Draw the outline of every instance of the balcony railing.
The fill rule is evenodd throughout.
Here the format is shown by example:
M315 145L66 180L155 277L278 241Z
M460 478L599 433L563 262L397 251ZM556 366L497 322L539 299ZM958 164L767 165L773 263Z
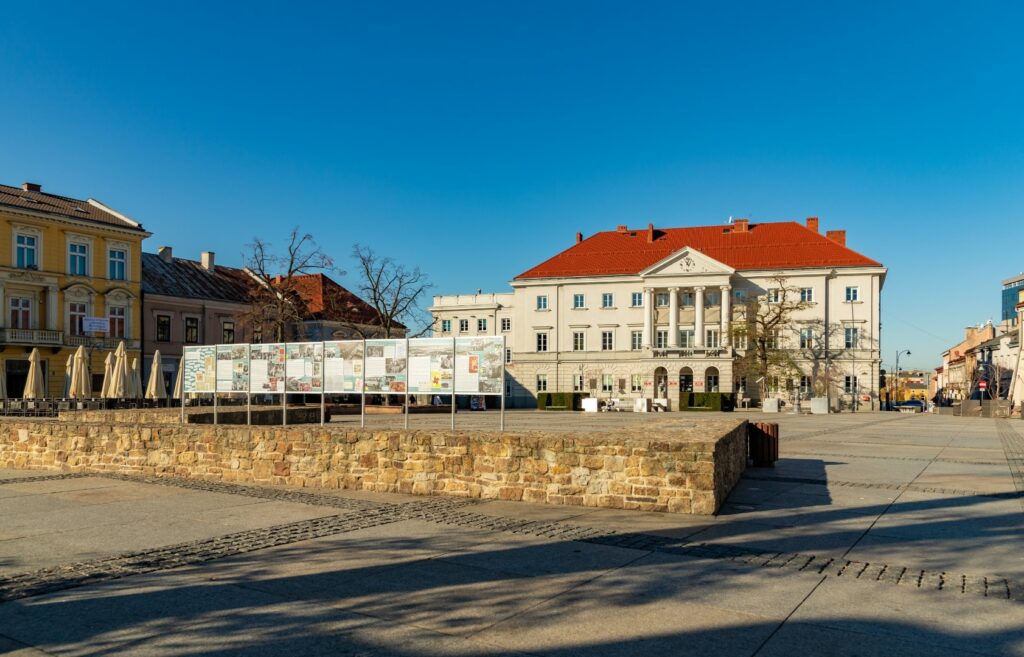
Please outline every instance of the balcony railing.
M74 347L83 345L90 349L95 349L114 350L123 339L127 350L136 350L140 348L140 341L125 338L105 337L94 337L78 335L68 335L66 339L66 345Z
M59 331L32 329L5 328L0 330L0 343L8 344L40 345L45 346L62 346L64 333Z
M683 358L714 358L731 357L733 354L731 347L671 347L661 348L655 347L652 351L654 358L676 357Z

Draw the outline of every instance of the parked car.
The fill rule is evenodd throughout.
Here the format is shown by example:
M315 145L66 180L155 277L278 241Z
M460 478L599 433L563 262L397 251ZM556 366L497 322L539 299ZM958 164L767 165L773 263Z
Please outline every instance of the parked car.
M897 402L894 406L895 410L902 412L912 412L916 413L925 411L926 407L926 402L922 400L905 400L907 401Z

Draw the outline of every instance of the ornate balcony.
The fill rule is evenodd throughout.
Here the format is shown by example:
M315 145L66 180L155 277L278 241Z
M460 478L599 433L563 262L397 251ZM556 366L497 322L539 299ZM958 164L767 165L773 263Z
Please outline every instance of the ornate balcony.
M718 347L714 348L704 347L673 347L671 348L656 348L652 349L652 355L656 358L693 358L698 359L709 358L728 358L733 356L733 351L731 347Z
M140 347L140 341L126 338L104 337L94 337L78 335L68 335L66 339L66 345L73 347L83 345L88 349L115 350L119 344L123 339L127 350L138 350Z
M62 346L64 334L60 331L33 329L4 328L0 330L0 344L24 345L37 346Z

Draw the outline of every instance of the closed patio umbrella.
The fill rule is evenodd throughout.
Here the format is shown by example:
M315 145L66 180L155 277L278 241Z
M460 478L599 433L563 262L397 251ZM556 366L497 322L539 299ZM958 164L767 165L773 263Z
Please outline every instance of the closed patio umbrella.
M114 353L114 359L110 386L107 392L107 397L113 399L125 399L130 391L131 381L130 379L131 375L123 340L118 346Z
M68 355L68 358L66 362L63 391L63 398L68 398L72 380L72 374L74 353Z
M79 346L74 355L68 397L74 399L83 399L91 397L91 384L86 353L84 346Z
M167 398L167 394L166 387L162 371L161 356L159 350L156 350L153 356L149 378L145 393L145 398L149 400L162 400Z
M108 398L113 376L113 372L114 356L112 352L108 352L104 361L104 375L100 393L100 397L104 398Z
M6 370L4 366L2 361L0 361L0 399L7 399L6 378Z
M29 399L42 399L46 397L46 392L43 379L44 375L40 356L37 348L33 348L29 358L29 369L22 398Z
M180 400L183 398L183 386L184 356L182 356L180 360L173 393L173 398Z
M141 369L137 358L132 358L131 367L131 381L132 385L131 394L131 398L136 399L143 397L144 391L141 380Z

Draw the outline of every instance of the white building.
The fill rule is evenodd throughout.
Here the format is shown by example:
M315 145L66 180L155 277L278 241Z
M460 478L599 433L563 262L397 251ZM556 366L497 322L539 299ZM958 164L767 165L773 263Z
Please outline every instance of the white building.
M771 383L775 389L811 396L813 375L827 369L833 408L877 408L879 374L880 294L887 270L879 263L845 247L845 230L819 234L817 217L797 222L751 223L743 218L727 225L660 229L630 229L624 226L583 239L579 233L573 246L512 279L510 293L435 296L431 307L436 336L506 335L509 382L506 392L508 406L533 406L539 391L582 391L604 398L667 397L675 409L680 391L737 392L740 398L756 398L758 385L737 364L746 345L730 343L731 323L751 295L765 299L781 277L789 289L797 288L807 307L794 315L790 335L779 336L783 346L800 352L802 377ZM808 350L821 356L813 361L806 358Z

